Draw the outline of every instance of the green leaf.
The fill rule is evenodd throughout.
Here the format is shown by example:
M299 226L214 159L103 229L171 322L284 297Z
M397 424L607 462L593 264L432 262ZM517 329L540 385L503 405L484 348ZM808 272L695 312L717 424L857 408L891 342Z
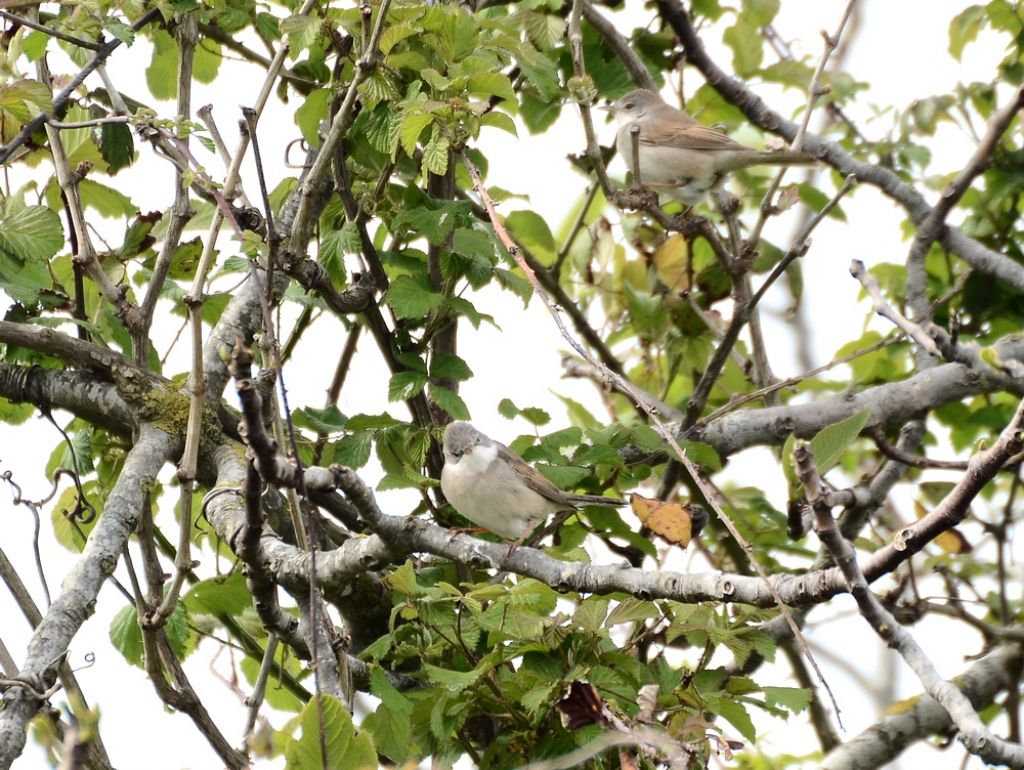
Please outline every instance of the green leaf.
M463 359L457 356L443 353L438 353L431 357L429 373L432 378L447 378L459 380L467 380L473 376L472 371Z
M981 5L974 5L967 8L951 20L948 33L949 37L949 45L948 49L952 56L960 62L962 58L963 51L967 44L975 40L980 30L985 23L987 15L986 8Z
M368 431L362 431L344 436L334 444L334 462L351 468L361 468L368 462L372 447L373 434Z
M143 647L140 628L138 624L136 607L129 605L121 609L112 619L109 632L111 643L125 658L129 663L141 668L143 660Z
M434 116L424 112L411 112L404 115L399 133L400 143L405 154L411 157L414 155L417 143L422 132L425 128L434 122Z
M35 80L22 79L0 86L0 117L4 118L3 138L5 142L12 138L22 125L41 113L51 113L53 109L50 91L43 83ZM9 120L12 124L7 126Z
M397 277L392 283L387 292L386 299L398 319L420 318L426 315L429 311L438 307L446 300L443 295L435 292L421 281L411 276L403 275Z
M328 89L316 89L304 98L303 102L294 113L294 120L307 144L314 147L318 146L320 141L319 128L322 121L327 118L332 96L332 92Z
M96 524L101 508L101 502L96 494L97 484L94 480L83 483L83 492L87 501L97 508L95 516L89 522L82 522L76 518L68 518L78 509L78 490L73 486L65 489L53 505L50 516L53 535L62 546L73 553L82 553L86 539Z
M360 728L371 733L375 744L383 754L393 761L400 763L420 752L413 740L411 717L413 710L413 703L393 686L380 666L374 666L370 673L371 693L382 701L378 709L363 720Z
M134 42L136 36L136 32L131 26L116 18L107 16L103 21L103 28L127 46L131 46Z
M475 683L480 677L483 672L477 669L466 672L443 669L430 664L424 664L424 670L429 681L441 685L454 692L459 692Z
M609 603L607 599L591 596L579 604L573 615L573 621L583 632L594 633L602 628L608 611Z
M132 131L128 125L121 123L106 123L101 126L99 144L101 154L107 165L108 174L114 174L122 168L130 166L134 159L134 139Z
M758 27L762 27L772 22L778 13L780 8L780 0L743 0L743 9L741 13L750 23Z
M518 242L526 248L545 266L551 266L556 258L556 250L554 238L546 221L538 214L530 210L521 210L510 213L506 218L504 224Z
M151 93L156 99L170 100L177 97L177 73L180 55L179 47L170 34L162 29L158 28L153 31L153 52L150 65L145 72L147 84Z
M508 398L503 398L498 405L498 410L501 415L507 419L512 419L517 416L521 416L535 426L542 426L548 424L551 419L550 415L543 409L532 407L521 408L517 406Z
M430 139L423 150L423 167L425 171L438 175L444 175L448 169L450 143L448 138L441 133L439 125L435 125Z
M323 729L327 750L325 758L321 756L319 709L315 697L308 702L298 717L299 736L290 738L285 745L284 756L289 770L321 770L325 767L358 770L378 769L379 762L372 740L366 731L356 731L349 714L337 699L329 695L322 695L320 700L323 714Z
M518 273L502 268L494 268L494 275L499 284L506 290L510 291L522 300L525 308L532 296L533 289L528 280Z
M485 96L494 96L512 101L517 99L511 82L507 76L497 71L481 71L473 74L468 80L467 88L470 93Z
M314 407L304 407L293 412L294 421L297 426L313 430L320 434L328 435L342 431L347 423L347 419L335 404L322 409Z
M738 702L727 700L721 700L713 710L733 725L745 740L751 743L756 742L756 730L746 709Z
M548 51L560 43L564 38L567 24L565 20L557 15L532 11L523 11L521 14L524 27L531 42L542 51Z
M764 41L759 29L758 25L741 15L734 24L723 32L723 40L733 52L733 65L736 73L742 77L751 77L760 67L762 62Z
M144 664L144 654L141 629L138 623L138 615L134 605L128 605L118 612L112 620L109 633L112 644L126 659L131 664L142 668ZM178 602L164 628L170 646L178 660L182 660L195 648L195 632L190 625L186 608L182 602Z
M294 55L310 47L316 40L321 24L320 20L312 16L293 15L279 22L279 30L281 34L286 36L289 52Z
M136 205L128 196L116 189L100 183L90 178L86 178L79 181L79 189L82 201L85 205L94 208L102 217L120 218L133 216L138 210Z
M227 576L205 579L192 586L182 599L186 607L193 613L200 613L238 615L252 606L253 599L247 588L245 576L237 569Z
M766 698L766 704L770 707L779 706L795 713L805 710L810 704L812 695L809 689L789 687L777 687L770 686L761 688Z
M428 377L418 372L404 371L393 375L389 381L388 394L389 401L402 401L407 400L421 393L428 382Z
M824 474L837 463L846 449L857 437L868 421L871 409L868 407L845 419L825 427L812 438L811 443L819 474Z
M497 110L493 110L480 118L480 126L490 126L498 128L518 137L518 133L516 125L513 119L508 115Z
M564 489L573 486L583 479L590 475L589 470L582 468L570 466L558 466L541 463L536 466L537 470L557 486Z
M7 256L21 264L30 263L44 263L56 254L64 244L64 235L59 216L52 210L44 206L28 206L6 213L0 221L0 248Z
M401 122L401 114L389 104L385 103L380 105L367 115L363 128L367 140L372 148L393 158L398 147Z
M441 386L431 385L429 389L429 399L452 417L461 420L467 420L471 417L468 408L463 400L458 394L453 391Z
M212 83L217 77L223 58L221 51L221 44L205 36L202 40L201 44L196 47L193 59L193 78L202 83Z

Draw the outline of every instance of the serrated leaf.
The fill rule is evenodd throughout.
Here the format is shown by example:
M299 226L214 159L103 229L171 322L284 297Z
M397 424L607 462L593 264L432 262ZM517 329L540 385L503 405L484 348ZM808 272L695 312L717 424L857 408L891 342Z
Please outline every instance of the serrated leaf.
M753 743L756 741L756 730L748 713L742 705L735 701L723 700L717 704L717 708L712 708L721 716L733 725L748 742Z
M278 26L281 34L287 37L287 42L289 49L289 53L293 56L310 47L316 40L320 27L321 22L316 18L312 16L293 15L280 21Z
M469 410L462 398L456 393L444 387L435 385L431 385L429 389L429 397L431 401L455 419L462 420L468 420L470 416Z
M311 429L320 434L330 434L337 433L344 429L347 423L347 419L337 406L332 405L325 408L305 407L293 412L294 421L297 426Z
M44 263L56 254L64 244L64 235L59 216L52 210L44 206L27 206L4 215L0 222L0 248L7 256L21 264L30 263Z
M50 517L52 530L55 539L65 548L73 553L81 553L85 545L86 539L96 524L99 517L100 510L87 522L69 518L78 508L78 490L72 486L65 489L53 504ZM90 481L83 484L83 492L88 502L99 508L97 496L93 494L96 488L96 481Z
M508 115L497 110L493 110L480 118L480 126L490 126L498 128L518 137L518 133L516 125L513 119Z
M762 688L768 706L779 706L795 713L805 710L810 704L812 696L810 690L803 688L766 686Z
M424 112L412 112L404 115L399 133L400 143L405 154L411 157L414 155L417 144L422 131L434 121L434 116Z
M503 268L494 268L494 274L495 278L504 289L510 291L522 300L525 308L532 296L533 289L528 280L519 274Z
M577 608L573 615L573 620L584 632L594 633L601 629L607 616L609 603L607 599L596 597L587 597Z
M379 106L368 115L363 127L366 138L373 149L392 157L397 150L399 142L399 134L401 123L401 115L389 104L384 104Z
M131 665L142 667L143 649L141 634L137 619L137 612L135 606L127 605L118 612L111 621L109 634L112 645L120 652Z
M321 695L319 708L315 698L308 702L298 716L299 735L288 739L283 750L288 770L322 770L326 767L350 768L354 770L376 770L380 764L370 736L366 731L356 731L348 712L337 699L329 695ZM321 738L319 711L323 710L323 734ZM321 757L321 742L322 738L326 745L326 757Z
M112 620L109 633L113 646L118 649L129 663L142 668L144 663L142 633L138 623L137 611L134 605L128 605L118 612ZM179 660L185 659L195 646L195 632L190 625L185 605L179 601L165 625L164 630L171 649Z
M440 133L438 126L435 125L431 138L423 149L423 167L426 172L444 176L448 168L450 143L447 137Z
M419 281L411 276L405 275L396 278L387 291L386 298L397 318L401 319L420 318L426 315L429 311L438 307L445 301L444 296L425 286Z
M43 83L35 80L22 79L0 86L0 117L3 117L3 141L6 142L14 136L23 124L42 113L51 113L53 109L50 91Z
M608 616L606 624L611 626L623 623L652 619L661 617L661 612L653 602L632 598L621 600Z
M334 463L357 469L363 467L369 459L372 447L373 434L369 430L346 435L334 444Z
M868 407L845 419L827 426L820 431L812 438L811 443L819 474L824 474L837 463L846 449L857 437L866 424L870 416L871 409Z
M418 372L404 371L393 375L389 381L388 394L389 401L402 401L407 400L421 393L428 382L427 376Z
M483 672L478 669L464 672L445 669L429 664L424 664L424 670L429 681L442 686L453 692L459 692L472 685L479 679Z
M439 353L432 356L430 363L430 376L436 378L447 378L459 380L467 380L473 376L472 371L463 359L457 356L443 353Z
M471 93L486 96L494 96L504 99L515 101L516 97L512 84L508 77L501 72L493 71L481 71L470 76L467 85L467 90Z

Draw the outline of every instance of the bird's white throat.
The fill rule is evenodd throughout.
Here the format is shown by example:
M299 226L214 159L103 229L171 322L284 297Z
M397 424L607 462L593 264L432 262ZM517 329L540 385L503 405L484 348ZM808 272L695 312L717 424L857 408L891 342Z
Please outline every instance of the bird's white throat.
M486 472L497 456L497 447L493 444L485 445L479 444L470 451L464 454L452 469L460 475L474 475Z

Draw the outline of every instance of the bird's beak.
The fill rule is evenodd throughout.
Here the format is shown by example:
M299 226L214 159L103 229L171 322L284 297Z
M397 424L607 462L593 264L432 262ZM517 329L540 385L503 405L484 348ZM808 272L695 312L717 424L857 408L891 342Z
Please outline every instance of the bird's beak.
M604 111L610 112L614 112L616 109L614 105L599 105L594 107L594 109Z

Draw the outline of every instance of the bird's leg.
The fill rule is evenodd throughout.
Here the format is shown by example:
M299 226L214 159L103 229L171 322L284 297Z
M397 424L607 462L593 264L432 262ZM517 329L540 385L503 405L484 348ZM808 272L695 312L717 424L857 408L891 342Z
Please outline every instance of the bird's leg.
M449 543L456 536L460 534L467 534L478 535L488 531L484 528L480 527L453 527L449 529Z
M529 532L526 532L510 544L507 551L505 555L505 559L509 558L515 549L522 545L526 539Z

